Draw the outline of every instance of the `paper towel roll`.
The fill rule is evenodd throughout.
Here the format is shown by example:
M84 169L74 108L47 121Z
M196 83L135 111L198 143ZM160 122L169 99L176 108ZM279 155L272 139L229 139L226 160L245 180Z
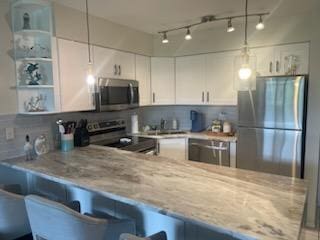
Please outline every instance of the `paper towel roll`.
M135 134L138 133L139 133L138 120L138 116L137 114L133 114L131 117L131 133Z

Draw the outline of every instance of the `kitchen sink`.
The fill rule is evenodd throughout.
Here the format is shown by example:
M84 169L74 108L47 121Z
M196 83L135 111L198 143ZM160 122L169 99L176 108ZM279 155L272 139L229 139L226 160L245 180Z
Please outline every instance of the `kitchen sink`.
M151 131L147 132L147 135L168 135L173 134L171 135L178 134L187 134L187 132L186 131L176 130L160 130L156 131Z

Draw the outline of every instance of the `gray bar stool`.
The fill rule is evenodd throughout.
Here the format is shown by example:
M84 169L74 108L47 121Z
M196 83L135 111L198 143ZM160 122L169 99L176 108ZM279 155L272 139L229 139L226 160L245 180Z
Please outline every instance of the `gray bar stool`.
M13 184L15 185L0 185L0 240L10 240L22 237L26 235L31 233L31 230L25 206L24 196L20 195L21 191L20 185Z
M56 202L34 195L30 195L25 198L26 207L33 236L37 240L86 240L90 239L101 240L107 239L114 240L118 240L121 233L126 232L129 228L130 232L135 232L135 225L133 221L119 220L113 220L91 217L92 216L83 215L71 209L60 203Z
M167 240L167 236L165 232L163 231L160 232L155 234L148 237L142 238L129 234L125 233L127 234L121 234L120 239L118 240Z

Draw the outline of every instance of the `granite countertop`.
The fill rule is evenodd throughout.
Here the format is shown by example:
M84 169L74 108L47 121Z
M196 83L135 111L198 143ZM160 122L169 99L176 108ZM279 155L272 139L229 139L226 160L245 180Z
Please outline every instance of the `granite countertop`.
M37 158L36 160L26 162L24 157L3 161L1 164L17 169L35 174L65 184L82 187L101 194L112 199L152 210L167 215L227 233L240 239L289 240L298 240L306 198L306 181L279 176L187 161L183 162L165 158L134 153L103 147L90 146L83 148L79 148L67 153L56 151Z
M162 134L160 135L141 132L137 134L132 134L135 136L139 136L143 137L159 139L178 138L191 138L207 140L214 140L226 142L235 142L237 141L237 137L235 136L217 136L209 135L205 132L197 132L183 131L187 133L173 134Z

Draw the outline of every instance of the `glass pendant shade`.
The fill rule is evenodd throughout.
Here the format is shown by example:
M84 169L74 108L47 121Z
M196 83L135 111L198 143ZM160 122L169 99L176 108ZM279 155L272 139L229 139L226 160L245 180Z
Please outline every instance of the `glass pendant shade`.
M256 64L257 60L255 55L251 53L247 45L241 51L241 53L237 56L236 57L234 61L234 65L235 83L236 89L240 91L253 90L255 89L256 77Z
M93 64L91 63L88 64L87 75L86 80L88 85L91 86L93 86L95 83L95 78L93 72Z

